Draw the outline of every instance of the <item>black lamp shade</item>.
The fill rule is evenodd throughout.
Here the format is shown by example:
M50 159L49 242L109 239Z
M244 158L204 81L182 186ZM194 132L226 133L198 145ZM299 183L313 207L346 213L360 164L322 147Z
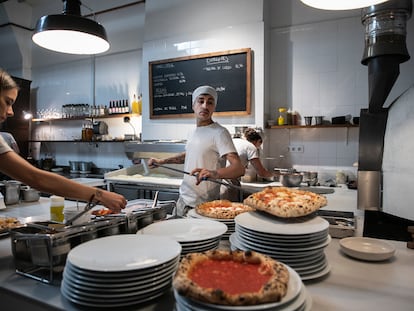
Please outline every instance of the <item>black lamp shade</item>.
M109 44L104 27L95 21L80 16L74 15L61 14L59 15L49 15L41 17L37 22L32 39L38 45L47 49L59 52L73 54L97 54L105 52L109 49Z

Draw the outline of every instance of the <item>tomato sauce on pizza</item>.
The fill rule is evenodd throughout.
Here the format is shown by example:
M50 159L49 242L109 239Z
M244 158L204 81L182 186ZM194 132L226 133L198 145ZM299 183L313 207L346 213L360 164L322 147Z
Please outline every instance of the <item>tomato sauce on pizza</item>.
M270 302L278 302L286 295L289 279L289 273L286 266L268 256L252 251L231 251L218 249L199 253L191 253L184 256L181 261L173 280L173 287L179 294L193 299L214 304L239 306L260 304Z
M230 260L216 260L208 259L199 263L194 266L189 274L189 278L204 288L218 288L230 294L234 295L249 292L256 292L260 291L261 287L268 282L272 274L270 270L266 271L258 264L237 262Z

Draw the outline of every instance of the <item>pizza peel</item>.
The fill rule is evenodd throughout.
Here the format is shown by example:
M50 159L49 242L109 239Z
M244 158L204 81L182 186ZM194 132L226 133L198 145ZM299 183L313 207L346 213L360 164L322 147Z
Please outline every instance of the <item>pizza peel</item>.
M226 182L220 181L215 179L207 178L202 178L203 181L207 181L215 183L226 186L227 187L239 190L247 193L251 193L251 192L244 189L240 186L236 185ZM165 168L177 172L192 176L197 177L197 175L194 175L189 172L182 170L170 167L164 165L156 164L154 162L154 166L159 167Z

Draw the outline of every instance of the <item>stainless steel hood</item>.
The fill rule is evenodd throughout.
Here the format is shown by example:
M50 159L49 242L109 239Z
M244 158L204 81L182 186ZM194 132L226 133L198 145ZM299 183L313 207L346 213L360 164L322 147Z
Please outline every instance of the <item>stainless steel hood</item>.
M406 46L406 21L411 17L412 7L412 0L390 0L390 1L363 9L361 19L365 29L365 48L361 64L368 66L369 94L369 104L368 109L362 109L360 117L359 155L358 172L358 208L369 210L381 210L382 168L382 161L384 145L384 137L389 109L383 107L386 100L399 74L399 65L410 58Z

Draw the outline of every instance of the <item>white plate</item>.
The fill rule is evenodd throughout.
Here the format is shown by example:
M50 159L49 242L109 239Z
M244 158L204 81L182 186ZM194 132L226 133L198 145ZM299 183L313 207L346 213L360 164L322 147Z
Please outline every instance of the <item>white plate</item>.
M253 212L246 212L235 217L235 221L236 225L239 225L248 229L272 234L297 235L301 235L319 232L329 228L329 222L319 216L292 218L284 219L275 217L271 215L266 215L265 213Z
M145 227L137 232L139 234L145 234L167 236L179 242L198 241L214 238L223 235L227 230L227 226L220 222L212 220L184 218L182 219L173 219L156 222Z
M181 245L176 241L170 238L151 235L124 234L104 237L83 243L77 246L70 251L67 258L74 266L94 271L127 271L143 269L161 264L170 260L180 255L181 251Z
M346 254L352 257L359 259L370 261L381 261L389 259L393 256L395 252L395 248L390 244L384 241L377 239L365 237L347 237L349 238L344 238L339 241L342 251Z
M275 242L282 244L290 245L297 244L305 244L307 245L311 243L317 243L322 240L326 239L327 235L329 234L329 230L324 230L320 232L303 235L294 235L296 236L288 235L268 234L255 231L237 225L235 227L235 231L238 232L244 236L250 237L261 241L270 242Z

